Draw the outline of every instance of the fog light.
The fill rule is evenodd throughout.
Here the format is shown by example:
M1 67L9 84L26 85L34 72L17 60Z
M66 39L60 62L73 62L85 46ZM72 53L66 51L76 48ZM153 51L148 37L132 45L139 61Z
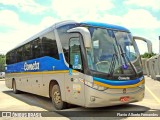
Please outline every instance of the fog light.
M94 102L95 101L95 97L93 96L91 96L90 99L91 102Z

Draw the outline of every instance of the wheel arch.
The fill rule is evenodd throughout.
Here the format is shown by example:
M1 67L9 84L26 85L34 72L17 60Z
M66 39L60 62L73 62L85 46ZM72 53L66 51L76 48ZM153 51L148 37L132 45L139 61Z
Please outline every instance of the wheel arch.
M57 80L52 79L49 84L49 96L51 99L51 91L53 86L57 84L58 86L59 84L57 81Z
M13 81L15 81L15 78L12 78L12 86L11 86L13 89Z
M53 85L58 84L58 85L60 88L61 96L63 101L67 100L65 98L66 92L65 94L65 90L64 81L60 80L58 80L52 79L49 83L49 96L51 99L51 92ZM63 91L63 92L62 93L62 91Z

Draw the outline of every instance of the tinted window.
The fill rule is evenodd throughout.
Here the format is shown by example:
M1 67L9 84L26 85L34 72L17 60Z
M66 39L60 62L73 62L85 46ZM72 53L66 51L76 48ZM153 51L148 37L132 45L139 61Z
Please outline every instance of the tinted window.
M16 59L17 57L17 62L19 62L23 61L23 48L21 47L17 49L17 54Z
M25 45L24 46L24 50L23 48L24 52L23 51L24 55L23 60L25 61L26 60L30 60L32 58L32 54L31 47L32 47L30 43L29 43Z
M59 57L57 45L54 34L54 32L50 32L46 34L42 37L42 52L43 56L48 56L52 57L56 59L59 59Z
M17 61L17 49L16 49L12 51L13 53L12 58L11 56L12 62L12 63L16 63Z
M10 60L9 56L10 58L10 54L8 52L6 55L6 64L10 64L9 60Z
M62 47L66 61L69 62L68 56L69 54L69 38L68 34L70 33L66 33L68 32L66 31L70 29L78 26L78 24L70 24L68 25L62 26L57 29L59 36L62 46Z
M41 46L42 48L41 44L41 40L38 38L36 39L29 44L32 44L32 59L33 59L37 58L42 57L42 53L41 55L42 51L42 50Z
M13 56L11 55L13 55L10 51L6 56L6 64L12 64L13 62L13 58L12 60Z
M56 59L59 59L59 57L57 45L55 38L54 32L50 32L45 34L40 38L38 38L26 44L21 47L18 48L8 53L7 52L6 59L6 63L8 64L12 64L18 62L26 61L27 60L39 58L44 56L48 56L52 57Z
M8 53L7 52L6 59L6 64L12 64L17 62L17 56L16 58L17 54L16 55L17 51L16 53L17 50L14 50L12 51Z
M81 52L79 38L71 38L70 41L70 66L71 64L73 69L78 69L82 70L82 65Z

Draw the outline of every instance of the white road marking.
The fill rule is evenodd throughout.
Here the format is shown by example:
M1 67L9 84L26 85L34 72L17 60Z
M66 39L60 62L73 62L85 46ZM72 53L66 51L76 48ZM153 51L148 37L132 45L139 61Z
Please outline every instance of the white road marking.
M146 88L149 92L155 99L160 105L160 99L149 89L146 85Z

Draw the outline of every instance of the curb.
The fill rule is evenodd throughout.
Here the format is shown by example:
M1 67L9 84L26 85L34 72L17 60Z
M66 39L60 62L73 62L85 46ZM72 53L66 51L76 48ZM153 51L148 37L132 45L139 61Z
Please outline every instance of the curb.
M0 79L0 81L5 81L5 79Z

